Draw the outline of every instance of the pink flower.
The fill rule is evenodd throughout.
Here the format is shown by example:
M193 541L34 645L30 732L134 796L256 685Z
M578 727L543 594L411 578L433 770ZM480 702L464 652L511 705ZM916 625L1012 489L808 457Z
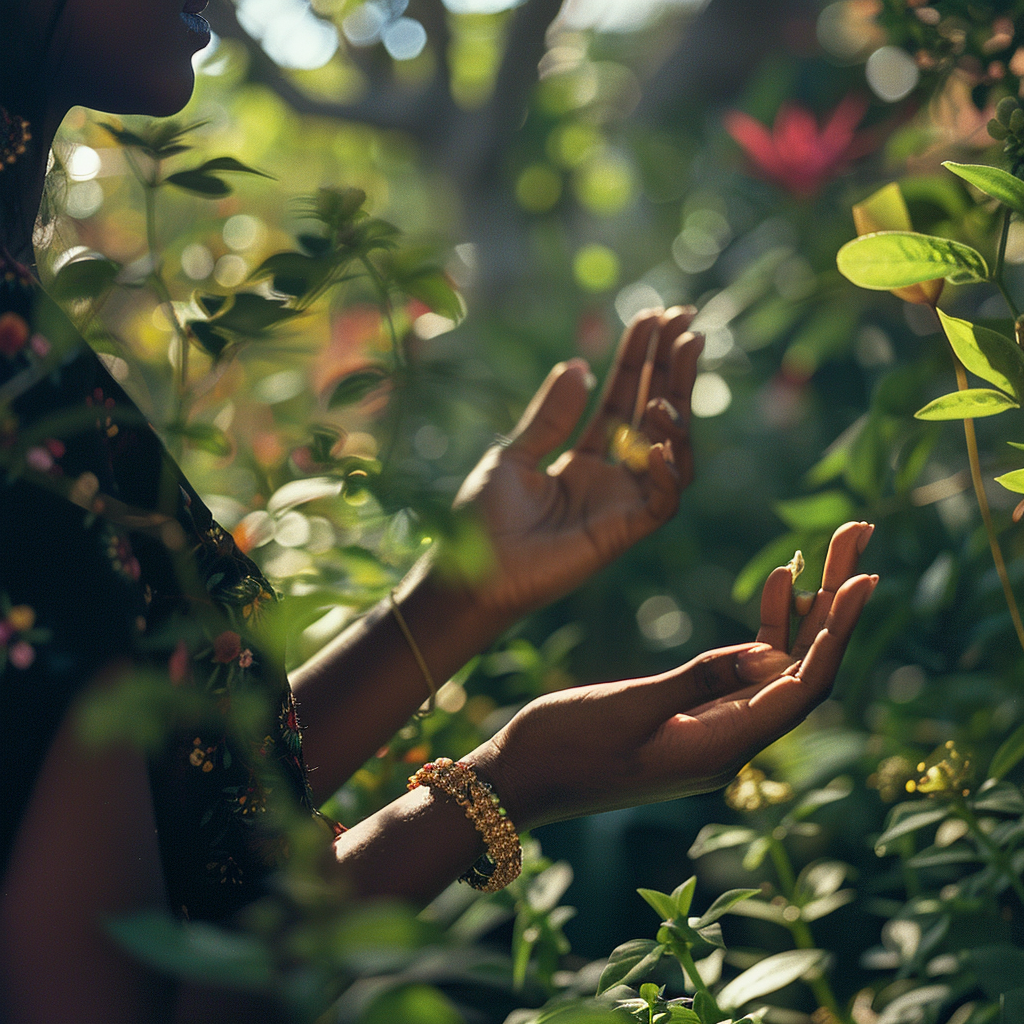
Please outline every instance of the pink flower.
M250 667L253 663L254 659L252 651L249 648L242 650L238 657L239 666L244 669Z
M0 317L0 353L12 358L23 348L29 337L29 329L25 320L18 314L11 312L5 312Z
M40 358L44 358L49 355L51 348L49 341L43 335L36 333L31 338L29 342L30 347L34 354Z
M24 641L18 641L9 648L8 655L12 665L19 669L27 669L32 665L35 659L35 652L32 646Z
M53 464L53 457L46 447L36 446L26 452L25 460L29 467L39 472L46 472L52 468Z
M213 661L216 663L227 664L238 658L241 652L241 640L240 635L232 631L224 631L215 639Z
M727 131L744 150L757 173L797 196L808 197L816 193L824 183L839 173L851 159L864 154L874 143L855 131L867 108L867 101L852 93L843 99L820 128L811 111L795 104L784 104L777 113L771 131L748 115L737 111L727 112L724 123Z

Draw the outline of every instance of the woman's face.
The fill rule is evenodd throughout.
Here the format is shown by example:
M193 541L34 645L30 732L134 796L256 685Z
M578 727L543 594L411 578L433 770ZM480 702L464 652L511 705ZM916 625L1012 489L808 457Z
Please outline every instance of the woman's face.
M163 117L181 110L190 97L194 83L191 57L209 41L209 27L199 15L208 0L65 0L46 57L51 102L67 107L77 104L112 113L139 113ZM25 0L31 8L33 30L43 36L61 0Z

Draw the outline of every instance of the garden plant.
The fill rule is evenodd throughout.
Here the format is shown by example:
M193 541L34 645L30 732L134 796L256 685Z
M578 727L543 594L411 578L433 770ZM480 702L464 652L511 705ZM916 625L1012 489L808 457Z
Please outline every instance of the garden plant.
M454 886L426 908L350 903L323 886L311 864L317 840L297 822L289 871L235 932L155 916L110 922L117 941L166 972L267 994L298 1021L715 1024L1017 1024L1024 1021L1024 536L1024 269L1024 2L878 0L780 4L772 49L759 39L755 3L746 34L725 3L661 12L627 32L557 22L540 0L502 12L409 7L425 26L426 49L407 59L383 55L392 7L368 49L343 48L319 69L291 71L270 56L243 8L224 0L214 23L222 37L183 119L153 123L80 116L68 126L51 190L49 289L146 409L219 518L284 595L274 628L295 664L384 596L422 552L438 546L466 572L488 558L473 525L452 511L453 485L494 433L506 431L550 360L583 353L600 370L616 327L646 305L695 301L707 343L694 396L697 477L677 521L577 594L535 616L440 689L434 714L413 720L332 799L326 811L347 824L386 803L425 759L467 751L533 695L599 676L658 671L705 647L746 639L754 595L772 567L788 563L813 590L833 528L852 517L877 524L868 557L881 578L830 702L741 773L720 798L612 819L606 831L551 829L527 841L524 875L505 891L485 897ZM125 736L154 747L175 711L154 681L135 678L87 709L85 726L95 741ZM384 67L410 110L441 81L447 99L435 122L382 123L345 90ZM0 607L1 658L34 643L33 624ZM679 70L701 45L735 72L695 84ZM510 96L527 112L500 143L467 128L502 124ZM321 19L350 33L356 5L315 5ZM583 854L602 842L601 862L640 865L608 881Z

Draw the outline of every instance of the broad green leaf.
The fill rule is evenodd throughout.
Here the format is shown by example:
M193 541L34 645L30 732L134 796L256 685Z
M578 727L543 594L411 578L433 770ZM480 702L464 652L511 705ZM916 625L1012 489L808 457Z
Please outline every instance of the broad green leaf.
M636 939L619 946L612 953L601 975L597 989L597 996L618 984L631 984L644 978L657 964L666 950L665 946L652 940Z
M935 824L948 816L950 812L949 807L925 805L921 810L901 816L894 824L884 830L881 836L876 840L875 847L876 852L880 852L895 839Z
M995 477L995 481L1011 492L1024 494L1024 469L1020 469Z
M565 1003L543 1011L536 1019L536 1024L629 1024L636 1019L626 1010L607 1006L595 1001ZM390 1024L401 1024L400 1019L394 1018Z
M360 401L377 388L388 379L388 371L382 367L371 366L345 375L339 382L332 394L329 403L330 408L354 404Z
M984 259L975 249L953 240L904 231L885 231L864 235L845 244L837 255L837 266L841 273L858 286L874 290L888 290L939 278L960 284L988 280L989 271Z
M1005 170L990 165L963 164L945 160L942 166L1017 213L1024 215L1024 183Z
M677 916L678 912L676 901L670 895L654 890L641 888L636 891L660 916L663 921L671 921Z
M692 926L698 931L717 920L727 913L740 901L746 900L759 893L761 889L751 888L740 888L727 891L718 897L711 906Z
M223 987L257 992L269 990L274 977L273 959L268 948L255 937L200 922L190 923L176 921L170 915L157 912L145 912L131 917L115 919L107 923L106 928L118 943L145 962L170 975Z
M774 506L774 511L787 526L795 530L815 531L830 530L856 517L856 507L851 499L845 492L838 490L829 490L814 495L778 502Z
M1024 758L1024 724L1022 724L1001 744L993 758L988 772L990 778L1001 779Z
M853 207L853 214L855 226L859 236L885 230L911 231L913 226L900 185L895 181L884 186L867 198Z
M705 1024L717 1022L722 1020L727 1016L720 1009L714 997L708 991L700 990L694 994L693 1008L701 1020Z
M938 313L947 337L954 351L967 370L1020 400L1024 392L1024 353L1014 341L994 331L948 315L938 309Z
M641 985L639 990L640 996L649 1006L653 1006L660 998L660 990L658 985L651 983L646 983Z
M942 396L934 400L915 413L915 418L933 421L978 418L995 415L1010 409L1019 408L1019 404L1003 392L990 389L970 388Z
M121 267L119 263L103 258L79 258L66 263L58 272L49 290L52 296L60 302L72 302L82 300L96 300L113 285Z
M205 198L222 198L232 194L232 188L218 177L198 170L191 170L174 173L164 178L164 183L170 184L192 194Z
M823 961L826 955L821 949L796 949L767 957L737 977L718 993L719 1006L734 1008L782 988L796 980Z

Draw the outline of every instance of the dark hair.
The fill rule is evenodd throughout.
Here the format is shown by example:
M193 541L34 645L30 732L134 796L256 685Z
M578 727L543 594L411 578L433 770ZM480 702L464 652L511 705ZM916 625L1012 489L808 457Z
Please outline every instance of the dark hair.
M27 4L3 0L0 4L0 103L10 114L24 117L31 125L38 122L46 106L47 84L45 77L48 54L68 0L56 0L39 48L26 46L27 33L23 11ZM29 242L33 224L26 222L32 214L24 209L23 194L40 156L38 149L41 131L37 130L21 158L0 173L0 222L14 239L16 251Z

